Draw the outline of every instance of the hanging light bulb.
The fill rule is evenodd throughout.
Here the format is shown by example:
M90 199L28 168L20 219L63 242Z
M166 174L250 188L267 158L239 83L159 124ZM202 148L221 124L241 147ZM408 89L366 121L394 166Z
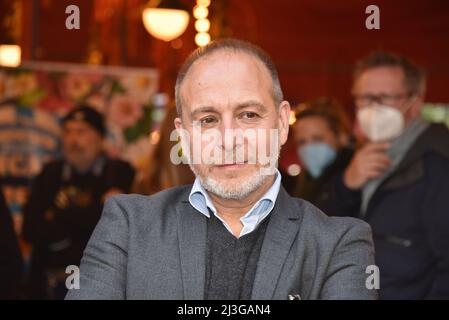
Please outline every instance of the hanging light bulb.
M195 28L197 32L208 32L210 28L210 21L207 19L200 19L195 22Z
M199 46L201 47L207 45L211 40L210 35L207 33L199 32L201 33L197 33L197 34L195 37L195 43Z
M204 7L208 7L210 5L211 1L212 0L197 0L197 4Z
M189 13L183 9L181 5L178 1L170 0L153 0L148 3L147 7L143 10L142 17L143 22L146 29L152 36L165 41L170 41L182 35L188 26L189 18Z
M196 44L201 47L205 46L210 43L211 37L208 32L210 29L210 22L207 17L208 17L209 11L208 7L212 2L209 0L197 0L196 5L193 9L193 16L197 19L195 22L195 28L198 33L196 34L195 39Z
M203 19L207 17L209 12L207 7L200 5L196 5L193 10L193 14L196 19Z

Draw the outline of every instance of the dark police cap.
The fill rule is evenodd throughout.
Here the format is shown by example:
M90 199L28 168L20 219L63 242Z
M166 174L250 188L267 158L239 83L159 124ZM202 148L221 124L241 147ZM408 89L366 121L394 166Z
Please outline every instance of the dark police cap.
M72 120L76 120L83 121L99 132L103 137L106 133L106 128L105 128L103 115L93 108L89 106L84 105L71 110L63 119L62 121L64 125L68 121Z

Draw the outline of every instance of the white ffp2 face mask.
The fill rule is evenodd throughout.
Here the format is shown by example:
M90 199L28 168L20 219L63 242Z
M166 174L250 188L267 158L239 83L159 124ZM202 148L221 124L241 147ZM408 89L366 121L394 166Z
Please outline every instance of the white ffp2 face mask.
M363 132L372 142L387 141L399 136L404 131L404 116L399 109L385 105L376 105L362 108L357 111L357 119L360 127Z

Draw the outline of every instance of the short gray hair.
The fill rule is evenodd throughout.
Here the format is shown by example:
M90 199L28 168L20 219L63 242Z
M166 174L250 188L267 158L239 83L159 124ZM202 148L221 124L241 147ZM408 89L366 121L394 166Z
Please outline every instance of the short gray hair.
M182 98L180 92L182 83L193 64L197 61L220 50L226 50L246 53L254 57L262 63L267 69L271 77L273 85L272 96L277 108L283 100L283 95L277 70L270 56L263 50L257 46L248 42L230 38L229 39L225 39L214 41L203 47L198 48L190 54L181 67L176 80L175 91L176 108L179 116L182 116Z
M392 53L390 52L376 51L365 57L358 61L357 61L353 77L355 82L360 76L364 72L368 70L380 67L398 67L403 70L405 77L405 86L409 94L412 95L417 94L422 95L425 93L426 85L426 76L424 70L410 60L403 56Z

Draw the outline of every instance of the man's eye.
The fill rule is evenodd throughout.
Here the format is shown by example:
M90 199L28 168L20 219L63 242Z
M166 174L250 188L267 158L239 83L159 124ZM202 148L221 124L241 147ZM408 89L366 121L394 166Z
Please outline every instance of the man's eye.
M216 122L216 119L212 117L207 117L200 120L200 121L202 125L208 125L212 124Z
M257 113L251 112L246 112L242 113L242 118L247 119L254 119L259 117Z

